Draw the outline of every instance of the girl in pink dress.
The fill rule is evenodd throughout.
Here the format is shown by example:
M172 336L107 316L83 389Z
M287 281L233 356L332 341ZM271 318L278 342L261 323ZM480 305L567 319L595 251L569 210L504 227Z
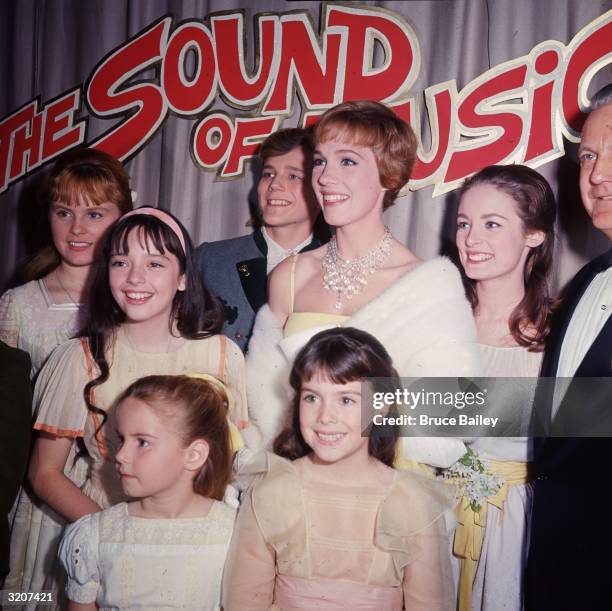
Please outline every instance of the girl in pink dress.
M252 487L241 508L230 549L224 589L224 608L228 611L248 610L351 609L356 611L451 610L454 605L446 515L451 510L454 491L452 487L392 468L398 432L393 427L380 434L368 433L362 419L362 380L371 377L389 378L392 385L400 384L386 349L370 334L350 327L323 331L315 335L297 355L289 380L295 394L289 422L273 444L277 455L267 454L264 475Z

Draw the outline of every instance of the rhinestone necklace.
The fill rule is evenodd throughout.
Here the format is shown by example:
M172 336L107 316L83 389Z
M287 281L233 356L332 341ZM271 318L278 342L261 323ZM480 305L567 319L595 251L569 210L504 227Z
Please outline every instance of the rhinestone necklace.
M392 252L392 235L390 229L385 226L385 231L382 241L370 251L363 256L352 260L346 260L341 257L338 251L336 238L334 235L329 241L326 253L322 259L323 279L323 288L337 294L335 309L341 309L343 299L350 299L361 292L367 283L368 274L372 276Z

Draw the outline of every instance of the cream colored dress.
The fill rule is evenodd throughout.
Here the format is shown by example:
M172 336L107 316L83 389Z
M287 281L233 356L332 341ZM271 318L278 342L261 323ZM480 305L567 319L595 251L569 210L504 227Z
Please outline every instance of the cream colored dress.
M523 578L526 566L528 545L528 527L533 497L533 489L531 483L508 485L507 495L503 503L503 510L493 504L488 504L484 538L474 581L472 596L472 611L521 611L523 607ZM511 377L538 378L543 352L529 352L523 347L501 347L479 344L482 360L484 377ZM532 440L525 437L481 437L472 442L471 447L487 460L528 462L532 460ZM453 569L458 572L459 564L457 558Z
M74 303L54 304L42 279L25 284L5 292L0 299L0 339L11 346L19 348L29 353L32 363L31 377L34 378L55 347L77 334L79 327L81 306Z
M141 609L161 611L180 609L187 611L220 611L220 594L223 568L233 528L236 510L215 500L207 516L199 518L153 519L129 516L127 503L121 503L102 512L85 516L67 528L59 550L60 560L68 575L66 593L70 600L81 603L96 602L100 610L115 609L126 611Z
M43 280L38 279L8 290L0 298L0 340L11 346L19 348L29 353L32 365L30 375L34 381L38 373L49 356L56 347L78 333L81 321L82 305L73 303L54 303ZM40 524L41 513L26 488L22 488L9 517L12 539L22 543L25 534L36 530ZM27 570L21 566L15 566L14 544L11 544L11 565L13 569L7 578L5 588L19 589L21 585L20 575ZM19 507L18 528L15 532L15 516ZM27 554L27 549L17 555Z
M224 336L217 335L201 340L187 340L177 351L166 353L145 353L136 351L117 338L108 360L110 367L109 379L93 390L91 397L94 404L110 414L101 432L95 434L101 421L100 417L88 411L82 394L87 382L98 375L85 340L73 339L61 345L51 356L41 371L35 388L34 403L38 408L34 428L58 436L75 439L64 472L88 496L102 507L106 508L124 499L113 461L114 432L112 410L115 400L134 380L147 375L204 373L213 374L225 382L233 399L232 421L240 425L245 419L246 407L243 353L233 342ZM30 517L18 505L11 544L11 575L5 587L22 591L51 590L58 592L64 575L56 560L56 552L64 525L64 521L48 507L43 506ZM77 450L76 438L81 438L89 454L87 462L82 459L74 461Z
M319 482L307 458L291 462L274 455L268 455L269 465L267 474L255 484L241 507L230 550L224 583L223 605L226 611L303 610L399 611L403 608L414 611L451 611L454 606L446 516L451 513L453 491L444 484L427 480L413 473L393 471L391 481L374 486L360 486Z

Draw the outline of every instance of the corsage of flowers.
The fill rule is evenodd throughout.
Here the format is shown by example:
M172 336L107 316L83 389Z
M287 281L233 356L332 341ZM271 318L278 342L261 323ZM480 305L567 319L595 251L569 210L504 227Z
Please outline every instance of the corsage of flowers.
M499 491L505 480L501 476L488 472L488 461L469 448L466 453L448 468L442 470L441 474L443 478L456 480L463 495L468 499L471 509L477 513L481 511L484 502L487 497L494 497Z

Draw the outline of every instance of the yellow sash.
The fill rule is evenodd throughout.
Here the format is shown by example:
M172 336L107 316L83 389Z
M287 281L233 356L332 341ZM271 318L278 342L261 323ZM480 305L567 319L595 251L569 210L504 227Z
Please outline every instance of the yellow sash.
M455 533L453 549L454 554L461 559L458 611L470 611L472 607L472 594L474 578L484 539L485 528L487 521L487 505L491 504L499 508L503 512L508 490L508 486L528 483L528 463L516 461L500 461L488 460L489 466L488 471L502 477L505 481L495 496L485 498L480 512L474 512L470 506L469 501L466 497L462 498L457 508L458 525Z

